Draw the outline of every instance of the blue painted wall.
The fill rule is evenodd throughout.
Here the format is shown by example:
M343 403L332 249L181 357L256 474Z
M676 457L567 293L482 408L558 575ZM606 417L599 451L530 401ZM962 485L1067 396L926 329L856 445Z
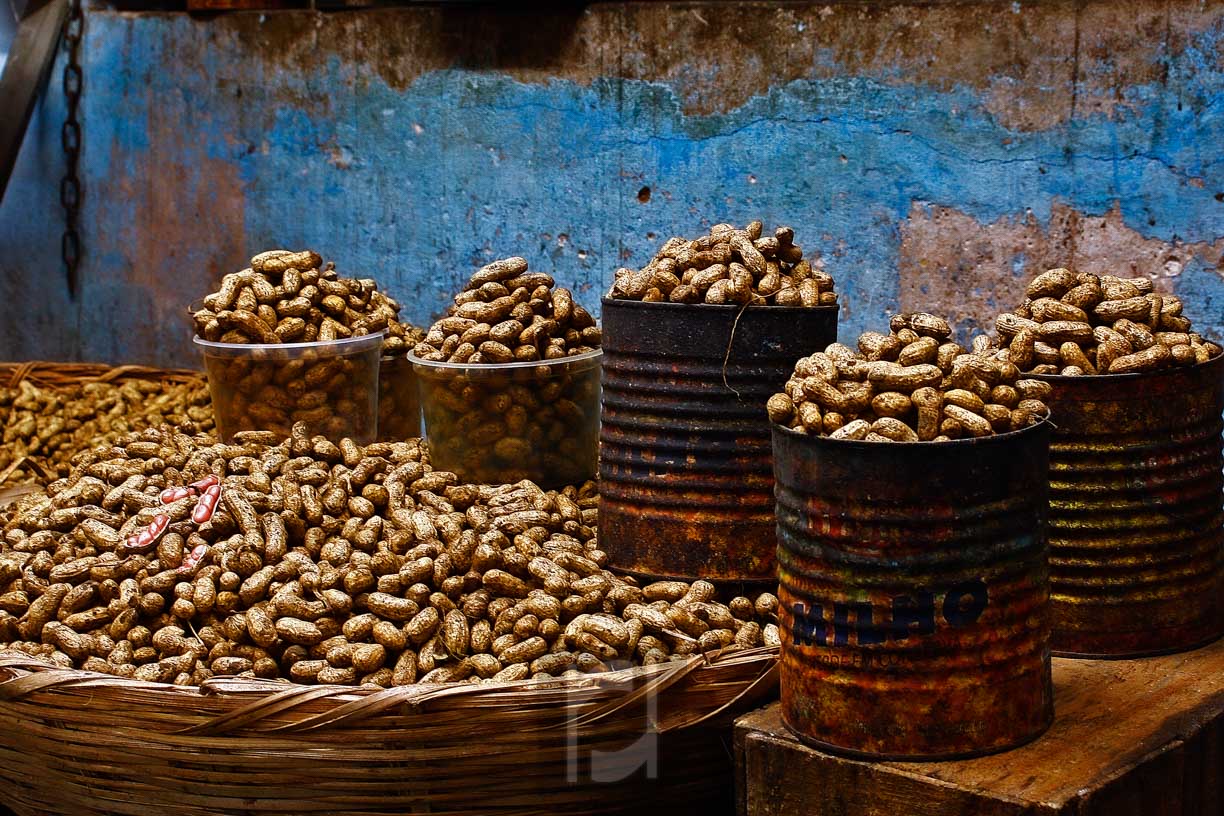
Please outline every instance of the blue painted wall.
M330 27L377 29L378 13L368 12L369 25L321 16L310 63L273 57L248 36L279 22L100 12L89 15L86 66L83 240L88 253L77 301L68 301L59 264L60 98L54 91L35 116L13 184L0 208L1 357L193 364L184 309L224 272L239 269L251 253L273 246L314 247L346 273L375 277L403 301L409 319L426 324L473 268L495 257L520 253L595 304L618 265L643 265L665 238L725 220L792 224L805 248L822 254L844 293L843 337L880 325L891 310L920 307L947 312L967 328L1010 302L1021 277L1065 257L1109 269L1131 266L1191 301L1188 310L1200 325L1224 323L1224 64L1224 20L1207 13L1187 22L1175 53L1157 44L1127 58L1155 69L1140 82L1135 70L1073 54L1070 108L1024 118L1024 108L1042 105L1040 89L1017 101L1004 80L948 70L936 82L912 75L913 54L850 66L817 48L807 64L759 87L735 77L694 79L652 68L566 64L531 75L490 65L420 66L409 54L412 76L389 79L355 37L327 46ZM1077 100L1076 87L1106 88L1125 79L1108 106ZM711 82L714 105L694 101L693 83ZM961 220L957 229L929 220L933 208ZM587 15L618 14L622 25L637 19L623 10L595 10ZM722 54L725 69L753 56ZM1040 252L1023 243L1044 235ZM1094 229L1116 236L1104 244Z

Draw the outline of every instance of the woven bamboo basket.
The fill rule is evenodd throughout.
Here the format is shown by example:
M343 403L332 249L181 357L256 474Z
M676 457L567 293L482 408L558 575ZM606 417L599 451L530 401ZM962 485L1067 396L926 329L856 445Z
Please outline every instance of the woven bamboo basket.
M14 388L23 382L51 391L66 392L91 383L107 383L119 386L132 381L156 382L164 386L181 385L203 385L205 380L202 372L186 369L165 369L134 365L111 366L106 364L29 361L0 363L0 388ZM43 482L54 478L39 457L26 457L22 456L8 463L7 467L0 468L0 485L7 485L15 471L23 466L33 470Z
M18 814L317 814L490 814L731 813L730 720L776 693L778 649L765 647L569 679L491 684L417 685L386 689L299 685L218 677L199 687L176 687L58 668L14 652L0 652L0 802Z
M134 365L111 366L106 364L35 361L0 363L0 386L15 387L24 379L40 387L64 390L91 382L107 382L120 384L126 380L145 380L169 383L184 384L203 382L204 376L202 372L188 369L165 369Z
M0 815L6 807L18 814L303 814L530 814L699 813L710 816L733 812L730 720L777 695L777 648L760 648L575 678L482 685L416 685L390 689L298 685L218 677L199 687L176 687L57 667L20 653L0 651ZM202 380L201 372L98 364L0 362L0 387L25 381L63 391L93 381L122 383L126 378L185 384Z

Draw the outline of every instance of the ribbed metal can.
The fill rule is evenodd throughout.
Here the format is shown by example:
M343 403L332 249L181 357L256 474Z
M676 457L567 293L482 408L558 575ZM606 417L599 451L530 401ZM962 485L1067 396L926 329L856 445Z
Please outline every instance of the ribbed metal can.
M1137 374L1072 377L1042 376L1054 389L1047 400L1055 426L1050 455L1050 551L1053 628L1051 645L1057 655L1089 657L1134 657L1188 650L1218 638L1224 631L1224 465L1221 434L1224 405L1224 356L1192 367Z
M893 443L835 440L773 426L776 479L781 651L780 678L783 719L799 739L822 749L870 758L933 759L966 757L1003 750L1029 741L1049 727L1053 713L1049 634L1046 530L1049 424L1042 423L1020 431L977 439L945 442Z
M838 307L798 308L647 303L604 298L602 315L603 337L599 536L612 568L646 578L704 579L723 583L774 583L776 547L770 431L764 403L791 375L795 361L836 341Z

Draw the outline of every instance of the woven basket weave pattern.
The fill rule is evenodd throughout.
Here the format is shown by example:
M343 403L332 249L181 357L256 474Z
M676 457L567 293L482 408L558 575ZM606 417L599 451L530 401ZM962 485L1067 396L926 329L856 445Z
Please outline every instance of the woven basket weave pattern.
M112 366L94 363L71 363L36 361L15 363L0 363L0 386L15 387L24 379L39 387L63 390L90 382L107 382L119 384L126 380L137 379L179 384L203 382L203 372L186 369L164 369L133 365Z
M417 685L388 689L304 686L218 678L200 687L175 687L53 667L12 652L0 653L0 801L22 816L51 812L70 814L248 814L285 813L372 814L403 813L489 814L564 813L723 812L730 804L730 747L722 743L730 719L775 693L777 648L760 648L579 678L486 685Z

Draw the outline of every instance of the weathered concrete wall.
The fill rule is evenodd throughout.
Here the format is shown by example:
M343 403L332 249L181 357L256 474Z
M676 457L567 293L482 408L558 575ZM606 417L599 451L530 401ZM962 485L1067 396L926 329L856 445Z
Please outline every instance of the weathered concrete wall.
M1016 299L1023 277L1054 264L1152 275L1161 288L1185 295L1196 323L1224 324L1224 16L1219 3L1145 0L1038 2L595 4L583 10L523 14L461 7L328 13L236 14L210 18L94 12L88 18L85 113L85 262L78 301L68 301L59 264L59 95L40 108L14 183L0 210L0 357L192 363L184 305L258 249L280 245L316 248L346 272L377 276L405 302L410 319L427 322L475 265L497 256L521 253L595 304L617 265L643 264L666 237L723 220L792 223L803 245L822 254L844 293L844 335L880 325L891 310L922 308L948 313L966 330Z

